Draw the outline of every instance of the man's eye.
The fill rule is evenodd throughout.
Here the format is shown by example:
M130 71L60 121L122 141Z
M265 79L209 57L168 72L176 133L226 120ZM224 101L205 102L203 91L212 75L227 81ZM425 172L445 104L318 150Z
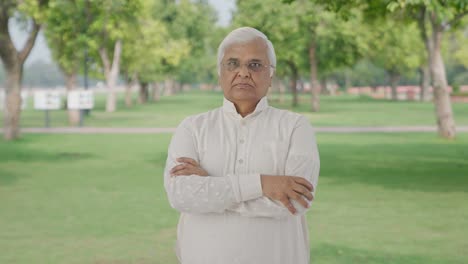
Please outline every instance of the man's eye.
M262 64L260 63L253 62L248 64L249 68L254 69L258 69L262 67Z
M228 61L227 64L227 66L231 67L235 67L239 65L239 63L235 61Z

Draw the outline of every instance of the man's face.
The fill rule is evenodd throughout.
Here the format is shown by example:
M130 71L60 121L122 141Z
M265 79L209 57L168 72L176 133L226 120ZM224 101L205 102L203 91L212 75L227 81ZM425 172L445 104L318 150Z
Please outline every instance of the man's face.
M271 83L270 68L270 64L267 53L267 45L264 40L259 38L247 43L234 44L226 48L222 62L219 81L220 85L223 90L225 98L234 103L257 103L261 98L265 96ZM268 67L259 67L255 70L249 69L259 65ZM237 65L240 67L232 67Z

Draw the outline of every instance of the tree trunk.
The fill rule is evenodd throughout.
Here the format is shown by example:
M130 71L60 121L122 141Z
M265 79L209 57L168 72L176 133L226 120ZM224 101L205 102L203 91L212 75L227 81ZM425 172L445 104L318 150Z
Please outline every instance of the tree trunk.
M125 105L127 108L131 108L133 105L132 95L132 91L133 83L131 81L126 83L125 96Z
M430 70L428 65L426 64L422 65L421 65L419 69L420 75L420 100L423 101L428 101L429 96L430 82Z
M311 106L311 110L314 112L318 112L320 108L319 93L320 95L320 87L318 79L317 68L317 64L318 64L316 56L316 44L314 40L310 42L309 49L309 61L310 65L311 91L312 97Z
M108 87L108 92L106 104L106 112L114 112L116 109L116 97L115 86L117 81L119 70L120 63L120 59L122 48L121 40L117 40L114 47L114 54L112 64L111 63L106 50L103 46L99 49L99 53L103 62L106 79L107 89Z
M278 77L274 75L272 78L271 86L268 92L269 99L276 101L277 101L277 98L274 98L274 95L279 93L279 81Z
M69 109L67 110L68 114L68 120L69 126L79 126L80 122L80 110L78 109ZM66 85L67 92L70 92L76 89L77 77L76 71L71 73L65 73Z
M451 139L455 138L456 134L456 129L452 111L452 107L449 94L447 90L447 83L444 63L442 58L441 49L441 44L444 28L438 20L434 13L430 13L424 6L420 11L418 21L421 37L426 47L432 81L433 93L433 101L435 105L435 111L439 135L444 138ZM431 25L431 29L427 30L426 23L428 19Z
M426 26L426 23L428 19L428 14L426 8L422 7L419 14L417 21L420 34L420 36L425 46L426 50L426 56L425 61L421 67L422 71L421 72L421 78L420 85L421 89L420 93L421 100L425 100L428 96L429 88L431 84L431 72L430 67L432 59L433 48L433 44L434 45L429 36L429 33Z
M130 78L128 75L126 78L125 98L125 105L128 109L129 108L133 106L133 87L137 78L137 74L132 74L134 75Z
M320 92L323 94L329 94L329 90L327 88L327 80L326 78L322 78L320 81Z
M174 87L174 80L170 78L169 78L165 80L164 87L164 95L168 96L173 95L174 89L173 91Z
M430 65L433 83L434 101L439 135L444 138L451 139L455 138L456 134L455 128L456 129L452 111L452 107L449 93L447 89L447 83L444 63L442 58L441 49L441 42L443 33L438 24L433 20L432 34L433 48L431 56L430 56L432 60Z
M291 71L290 82L290 88L293 96L292 105L294 107L296 107L298 104L297 86L298 74L298 70L294 62L290 62L288 63Z
M284 95L286 90L285 85L283 82L284 81L279 81L279 102L280 104L284 103L285 99L284 100Z
M3 122L4 138L7 140L13 140L19 138L20 134L20 128L19 126L21 110L21 88L23 65L30 52L34 45L38 33L40 29L40 25L33 20L33 26L23 47L20 51L17 51L11 39L8 27L8 23L10 14L11 3L6 2L1 5L2 9L0 12L0 57L6 73L5 101L5 105L3 113L4 117Z
M351 74L349 69L346 69L344 75L345 73L345 85L344 83L345 87L345 91L349 91L348 90L351 86L352 81L351 80Z
M19 138L20 129L19 125L21 110L21 104L22 102L21 95L22 66L16 65L11 68L6 70L6 87L5 96L4 119L4 138L7 140L11 140Z
M295 73L293 73L291 74L290 85L290 89L292 93L293 98L292 99L292 106L295 107L298 105L297 87L297 77Z
M160 87L158 83L157 82L153 82L152 87L153 85L153 90L152 99L154 102L158 102L160 99Z
M393 71L389 71L389 75L391 88L392 96L391 95L392 100L397 101L398 99L398 92L397 90L400 78L401 77L399 73Z
M148 83L146 82L142 82L140 83L139 96L139 102L140 104L144 104L148 102L149 94Z
M180 93L181 91L181 87L182 87L180 82L176 81L174 83L174 89L175 93Z

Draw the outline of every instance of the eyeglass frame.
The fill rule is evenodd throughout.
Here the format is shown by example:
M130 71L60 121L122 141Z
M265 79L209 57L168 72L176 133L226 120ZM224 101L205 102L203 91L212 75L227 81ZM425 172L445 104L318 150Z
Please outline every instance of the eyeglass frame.
M229 72L235 72L241 69L242 66L246 66L246 67L250 73L254 72L255 73L259 73L263 71L264 69L269 68L275 69L275 66L270 64L266 65L263 65L260 61L256 60L252 60L246 63L239 63L239 61L237 60L228 60L228 62L226 63L221 63L221 66L227 70ZM238 64L234 69L230 70L228 67L230 66L226 65L231 62L237 62ZM248 65L253 63L260 64L260 67L257 69L259 70L255 70L249 67L250 66Z

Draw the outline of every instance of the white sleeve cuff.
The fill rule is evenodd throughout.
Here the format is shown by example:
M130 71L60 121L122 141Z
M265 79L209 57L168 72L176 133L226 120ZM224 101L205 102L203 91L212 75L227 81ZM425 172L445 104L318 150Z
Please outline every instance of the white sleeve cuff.
M250 174L244 174L238 175L239 179L239 186L241 201L246 201L262 197L263 193L261 183L261 178L259 173L254 173Z
M234 196L237 202L242 202L258 198L263 196L263 193L261 183L261 177L259 173L252 173L250 174L228 174L228 178L230 179Z

